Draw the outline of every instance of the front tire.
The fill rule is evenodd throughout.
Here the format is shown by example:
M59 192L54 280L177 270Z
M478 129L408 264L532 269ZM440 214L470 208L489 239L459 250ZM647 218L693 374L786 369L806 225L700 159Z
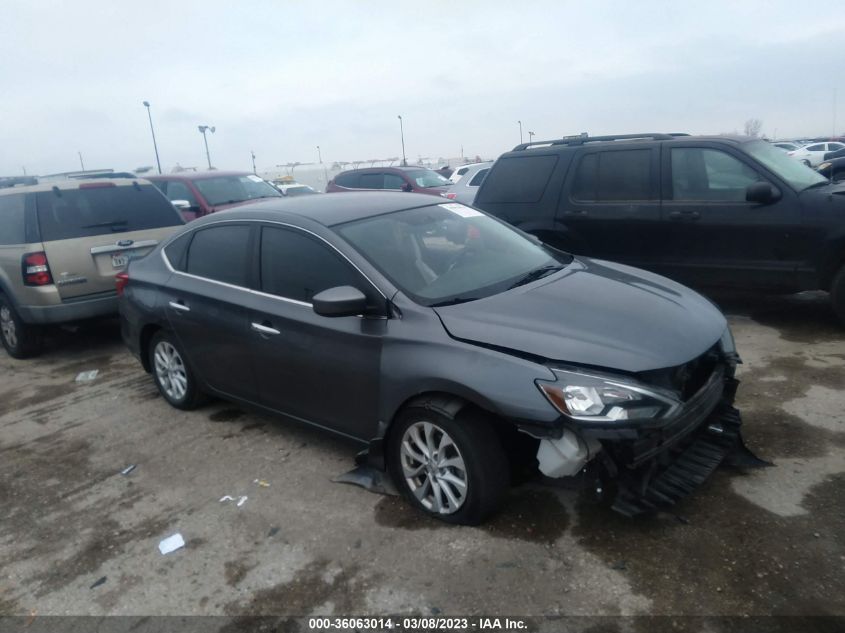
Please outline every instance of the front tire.
M168 332L160 331L154 335L150 343L149 349L151 369L155 383L164 399L173 407L184 410L193 410L203 402L204 397L198 386L195 376L174 336Z
M14 358L19 359L30 358L39 354L42 348L42 338L40 328L23 322L9 299L4 295L0 294L0 339L8 354Z
M414 506L437 519L454 524L478 525L497 509L510 480L508 460L498 435L492 426L480 416L469 414L452 419L428 409L410 407L400 414L391 433L388 444L388 464L392 478L407 500Z
M831 284L830 293L831 303L834 311L840 322L845 326L845 265L843 265L836 274Z

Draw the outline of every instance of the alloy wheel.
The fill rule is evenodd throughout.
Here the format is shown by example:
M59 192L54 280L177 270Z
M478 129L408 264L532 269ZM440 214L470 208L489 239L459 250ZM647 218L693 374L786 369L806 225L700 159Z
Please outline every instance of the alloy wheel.
M411 491L423 506L432 512L442 514L451 514L459 510L466 500L468 489L468 478L466 465L460 451L454 441L442 428L431 422L420 421L412 424L403 434L400 452L400 459L403 476Z
M17 346L18 338L17 340L16 326L9 307L4 305L5 306L0 307L0 330L4 339L9 347L14 348Z
M179 353L173 345L166 341L160 341L156 346L154 352L154 360L156 375L161 386L167 396L173 400L179 401L185 398L188 386L188 379L185 364Z

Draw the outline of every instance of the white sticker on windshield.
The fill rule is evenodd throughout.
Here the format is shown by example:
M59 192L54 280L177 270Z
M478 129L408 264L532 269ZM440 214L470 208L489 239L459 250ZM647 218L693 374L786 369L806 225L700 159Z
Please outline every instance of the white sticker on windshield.
M256 175L248 175L248 179L249 179L254 182L263 182L263 179L261 178Z
M438 205L439 206L465 218L481 216L484 214L472 208L456 203L446 203Z

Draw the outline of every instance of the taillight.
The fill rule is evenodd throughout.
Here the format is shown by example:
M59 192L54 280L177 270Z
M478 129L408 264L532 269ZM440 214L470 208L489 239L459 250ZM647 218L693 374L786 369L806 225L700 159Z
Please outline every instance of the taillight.
M456 193L446 193L446 197L449 199L453 200L456 199Z
M117 274L115 278L117 295L122 296L126 287L129 282L129 274L125 271Z
M43 251L25 254L22 259L22 270L24 285L29 286L43 286L52 284L53 281L46 255Z

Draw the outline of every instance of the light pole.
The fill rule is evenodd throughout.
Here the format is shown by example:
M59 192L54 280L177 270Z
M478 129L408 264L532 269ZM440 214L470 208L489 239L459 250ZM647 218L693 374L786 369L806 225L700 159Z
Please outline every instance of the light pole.
M402 148L402 155L403 157L402 166L407 166L407 163L405 151L404 137L403 122L402 116L398 114L398 118L400 123L400 132Z
M318 152L318 160L319 164L322 164L321 151L319 144L318 146L317 144L316 148Z
M251 150L251 154L253 170L253 173L257 175L257 173L255 161L255 154L253 150Z
M85 169L82 155L80 151L78 151L79 160L80 160L81 169L84 173Z
M529 143L533 142L533 136L536 134L532 131L530 131L528 132L529 136Z
M524 143L523 142L523 133L522 124L521 120L518 122L520 134L520 144Z
M148 112L148 116L156 158L157 163L158 173L160 174L162 173L157 146L153 125L151 117L150 104L147 100L142 102L146 108Z
M206 131L211 131L209 132L214 133L216 128L213 126L203 125L199 125L198 129L203 136L209 169L213 169L210 158L210 156L207 142Z

